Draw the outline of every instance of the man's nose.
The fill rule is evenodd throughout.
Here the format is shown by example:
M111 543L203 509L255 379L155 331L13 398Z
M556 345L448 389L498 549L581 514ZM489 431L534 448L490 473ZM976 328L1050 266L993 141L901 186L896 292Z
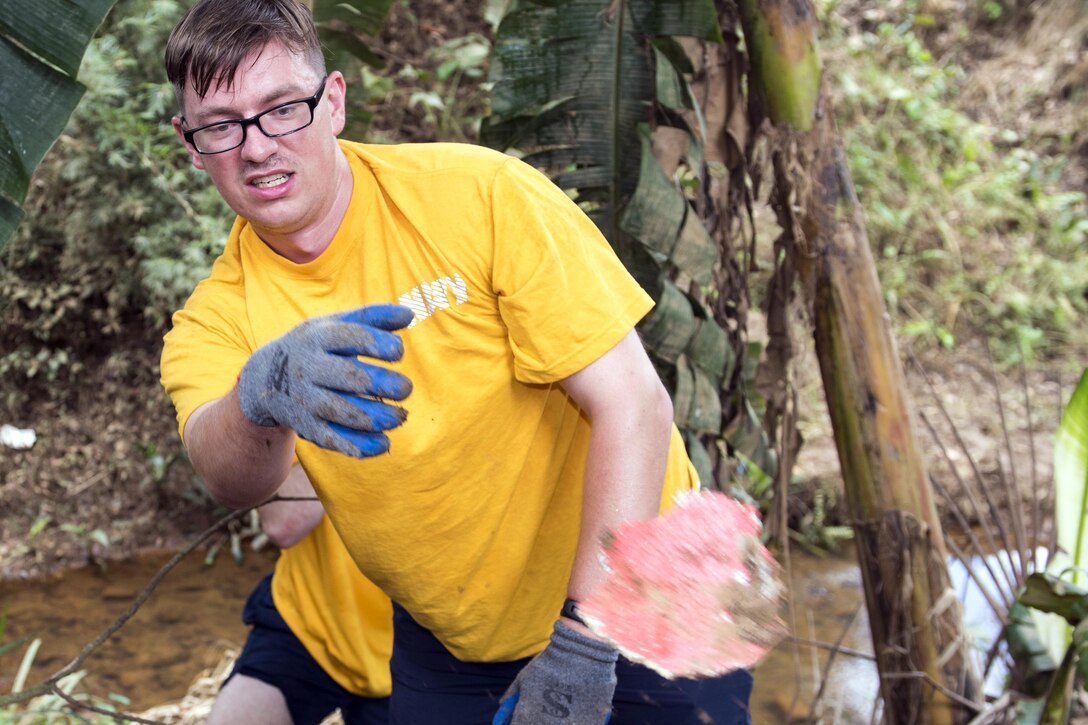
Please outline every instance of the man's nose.
M271 138L264 134L256 123L245 129L245 137L240 149L241 156L244 160L258 163L264 161L276 152L278 148L277 139Z

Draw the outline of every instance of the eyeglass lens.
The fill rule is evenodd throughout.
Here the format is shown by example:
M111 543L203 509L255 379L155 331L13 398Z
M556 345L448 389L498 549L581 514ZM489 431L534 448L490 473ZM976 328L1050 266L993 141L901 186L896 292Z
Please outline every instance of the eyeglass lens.
M312 110L310 104L305 101L298 101L273 108L255 118L256 124L265 135L270 137L286 135L302 129L312 122ZM244 124L239 121L230 121L197 130L193 135L193 142L199 152L214 153L225 151L240 145L244 139Z

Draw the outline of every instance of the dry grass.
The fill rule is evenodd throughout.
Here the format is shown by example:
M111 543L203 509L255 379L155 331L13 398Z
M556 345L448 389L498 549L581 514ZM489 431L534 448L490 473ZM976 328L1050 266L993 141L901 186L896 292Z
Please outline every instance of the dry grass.
M216 664L200 673L193 681L187 693L177 701L156 706L138 714L143 718L160 722L166 725L200 725L206 722L221 684L233 666L240 651L232 647L225 650ZM343 725L343 720L338 711L323 720L321 725Z

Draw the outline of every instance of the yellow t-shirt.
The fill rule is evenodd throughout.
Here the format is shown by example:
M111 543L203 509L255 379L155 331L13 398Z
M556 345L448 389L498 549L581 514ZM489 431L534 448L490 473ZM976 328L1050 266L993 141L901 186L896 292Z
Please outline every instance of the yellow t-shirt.
M380 589L361 574L327 517L323 517L319 525L293 546L281 552L272 581L272 595L277 609L289 627L327 674L340 685L354 694L371 697L386 697L392 692L389 665L393 639L391 602Z
M529 165L491 150L460 144L377 146L341 142L355 179L350 207L334 239L318 259L299 266L273 253L243 219L236 222L224 253L175 318L162 355L162 379L177 408L181 429L194 409L229 392L250 352L310 317L382 302L398 302L415 310L415 320L402 334L405 358L391 366L413 380L406 423L389 433L392 449L385 455L358 461L299 440L296 453L343 541L363 572L464 661L508 661L543 649L565 593L577 540L589 422L556 382L578 371L612 348L649 310L653 301L632 279L595 226L562 191ZM675 429L661 505L668 506L676 491L698 485Z

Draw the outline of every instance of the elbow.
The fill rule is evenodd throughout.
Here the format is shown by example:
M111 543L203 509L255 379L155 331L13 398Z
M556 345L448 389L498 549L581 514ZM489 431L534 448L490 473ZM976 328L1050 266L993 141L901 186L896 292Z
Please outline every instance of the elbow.
M248 495L238 487L228 482L217 480L213 477L200 474L198 469L198 474L204 482L204 487L207 492L216 503L233 510L252 508L262 503L274 492L274 488L268 493L259 497L255 497Z
M293 526L291 521L273 522L268 522L262 521L262 530L273 545L279 549L286 549L296 545L307 533L297 526Z

